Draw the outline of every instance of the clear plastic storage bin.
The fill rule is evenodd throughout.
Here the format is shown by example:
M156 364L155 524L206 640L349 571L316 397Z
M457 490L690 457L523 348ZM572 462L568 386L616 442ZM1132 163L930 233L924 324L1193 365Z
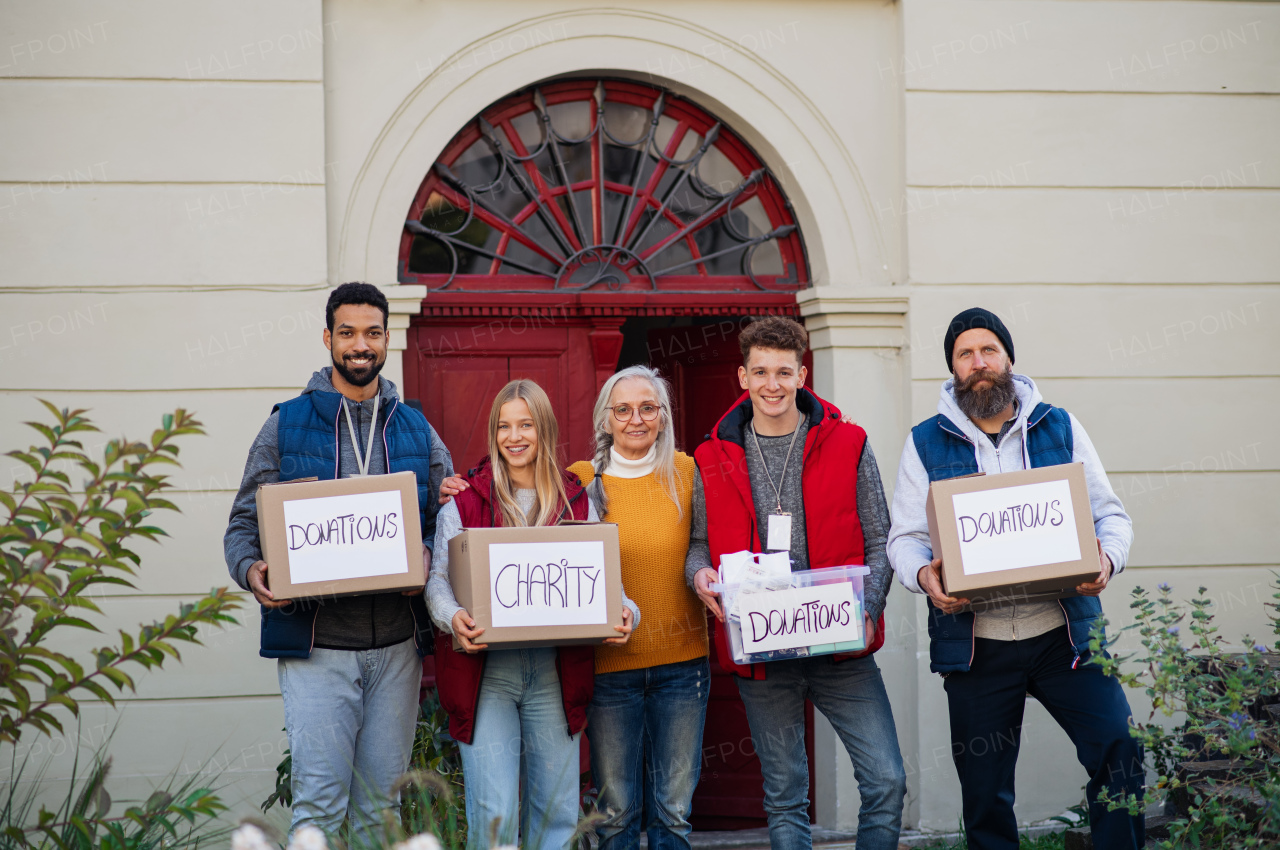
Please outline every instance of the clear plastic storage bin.
M789 573L789 578L782 576L755 577L741 582L711 584L710 589L717 593L726 616L727 637L733 661L738 665L828 654L860 651L866 648L866 634L863 620L864 606L864 578L871 571L866 566L850 565ZM749 602L753 610L768 602L768 598L755 595L775 593L779 590L803 589L841 583L849 584L856 604L849 615L856 624L857 639L834 642L807 642L813 633L821 634L821 628L808 629L810 619L821 621L822 610L802 606L805 612L794 610L791 622L782 617L781 631L791 633L777 636L774 640L795 644L759 652L746 652L740 604L747 593L756 597ZM749 621L748 628L755 628L758 634L763 620L758 611Z

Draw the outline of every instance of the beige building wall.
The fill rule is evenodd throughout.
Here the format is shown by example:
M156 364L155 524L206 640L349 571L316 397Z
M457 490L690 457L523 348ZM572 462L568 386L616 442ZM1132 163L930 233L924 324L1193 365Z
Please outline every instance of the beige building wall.
M1271 4L1198 2L1034 2L903 0L904 54L892 71L905 88L907 189L879 201L886 216L906 218L909 245L911 421L933 414L946 372L941 343L949 317L968 306L984 305L1003 315L1015 340L1018 370L1035 378L1047 400L1072 410L1087 428L1136 527L1129 567L1103 596L1105 611L1117 624L1128 622L1128 591L1168 581L1183 599L1208 586L1230 640L1269 633L1262 607L1280 547L1274 508L1280 499L1280 450L1273 423L1280 410L1280 239L1280 163L1275 142L1280 122L1280 10ZM1018 816L1025 821L1051 816L1081 798L1086 778L1066 737L1030 698L1018 776ZM949 760L945 694L923 656L919 670L919 824L937 829L955 826L959 786Z
M103 598L109 625L132 628L227 580L220 538L249 443L274 402L293 396L326 357L320 343L325 289L349 278L394 287L399 232L412 195L443 145L483 106L538 79L591 72L654 81L699 101L748 140L785 185L805 235L816 286L800 299L815 345L817 388L867 426L890 490L907 427L932 413L942 378L941 335L951 314L979 302L1003 314L1017 342L1018 366L1085 423L1137 523L1131 566L1104 598L1111 617L1124 621L1128 588L1167 580L1186 593L1205 583L1229 621L1228 634L1263 633L1261 606L1275 560L1280 452L1270 426L1280 411L1278 180L1280 12L1267 4L1156 0L749 2L658 2L606 9L586 3L293 0L193 4L0 0L0 364L0 432L5 448L29 440L19 422L41 415L34 397L92 409L107 434L148 432L167 409L195 409L210 435L186 441L170 540L146 547L138 591ZM113 728L117 798L144 793L171 771L220 768L235 815L250 814L270 788L284 743L274 663L257 658L257 612L246 608L242 628L213 633L168 671L146 676L117 712L89 704L81 737L97 743ZM889 644L880 656L909 770L908 825L950 830L960 815L941 680L928 673L922 601L898 589L890 596ZM1084 780L1065 738L1032 701L1020 764L1018 817L1030 822L1077 802ZM820 723L816 799L822 825L849 828L857 822L856 782L830 728ZM422 290L393 288L396 347ZM37 744L55 758L51 777L67 775L69 741Z
M96 2L7 0L0 5L0 341L0 442L6 450L39 436L18 423L46 416L34 398L90 410L106 438L147 436L164 413L180 406L196 412L209 434L181 441L183 468L172 478L181 514L158 517L171 538L138 547L144 561L135 592L117 588L103 592L104 632L154 621L227 579L221 537L249 444L274 403L292 396L325 357L320 341L327 282L323 54L329 40L318 1L175 3L152 0ZM86 700L79 739L94 747L112 735L113 794L119 801L144 797L171 772L217 771L236 815L249 814L270 788L283 747L283 716L273 663L257 658L257 611L244 609L241 628L206 633L205 646L183 650L184 663L139 678L138 692L124 695L115 711ZM77 725L70 722L68 739L23 739L19 752L52 757L49 778L67 777ZM83 655L109 638L80 632L71 646ZM21 473L14 462L1 465L4 487Z

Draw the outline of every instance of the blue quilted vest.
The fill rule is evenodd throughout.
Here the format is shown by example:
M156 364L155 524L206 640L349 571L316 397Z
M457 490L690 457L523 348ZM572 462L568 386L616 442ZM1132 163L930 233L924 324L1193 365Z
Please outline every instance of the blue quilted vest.
M338 418L341 414L341 395L333 392L310 392L273 407L279 412L278 435L281 481L313 477L323 480L336 479L338 472ZM430 488L430 428L423 414L397 400L387 413L384 435L389 472L411 471L417 476L420 519L424 543L430 545L434 538L436 494ZM262 609L260 656L270 658L308 658L311 653L319 605L309 600L298 600L294 604L278 609ZM408 597L415 624L415 641L419 655L430 653L433 643L431 625L423 595Z
M913 443L931 482L978 473L973 443L955 424L941 413L912 428ZM975 613L967 612L950 615L942 612L927 600L930 643L930 670L942 674L968 671L973 653ZM1025 436L1031 468L1070 463L1073 455L1073 435L1067 411L1042 402L1034 408L1028 418ZM1103 612L1098 597L1079 596L1059 600L1066 618L1070 642L1078 664L1082 654L1088 650L1090 631Z

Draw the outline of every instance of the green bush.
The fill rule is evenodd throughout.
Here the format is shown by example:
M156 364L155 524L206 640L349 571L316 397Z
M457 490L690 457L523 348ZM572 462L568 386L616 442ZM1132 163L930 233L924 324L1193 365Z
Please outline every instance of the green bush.
M89 455L77 435L99 431L80 410L61 410L42 400L53 422L27 422L45 442L6 453L31 469L31 474L0 494L0 743L10 748L13 771L0 822L0 848L104 848L112 850L166 846L195 846L214 829L213 819L225 808L212 789L172 781L141 804L118 809L106 789L110 761L98 755L85 776L79 776L79 759L67 797L54 809L35 805L42 769L17 758L17 743L25 736L65 734L59 711L79 718L81 698L94 697L114 706L116 694L135 690L130 668L159 669L168 657L180 659L178 643L199 643L198 628L235 623L229 612L240 606L237 597L222 587L133 633L126 631L81 659L49 648L51 637L72 630L100 631L82 615L86 612L101 613L92 596L104 584L129 587L141 560L129 547L136 538L155 540L166 533L149 522L153 511L178 509L159 494L172 485L153 469L164 464L178 466L176 438L204 433L200 423L182 409L166 415L147 443L118 439L107 441L100 460ZM70 476L84 476L76 485Z
M1280 733L1276 712L1280 697L1280 639L1270 649L1245 637L1246 652L1229 654L1215 624L1212 604L1202 586L1188 608L1173 601L1170 585L1161 584L1155 597L1139 586L1132 593L1137 622L1121 631L1136 631L1144 649L1129 656L1102 657L1099 652L1100 629L1090 643L1103 670L1129 687L1144 690L1153 705L1148 719L1135 723L1131 733L1143 743L1150 772L1158 777L1147 796L1166 799L1170 821L1155 832L1160 847L1260 848L1280 846ZM1136 814L1150 804L1132 797L1108 799L1105 790L1100 799L1113 809L1124 808ZM1276 634L1280 637L1280 618L1269 612ZM1279 603L1264 603L1272 611L1280 610ZM1190 640L1183 644L1184 628Z

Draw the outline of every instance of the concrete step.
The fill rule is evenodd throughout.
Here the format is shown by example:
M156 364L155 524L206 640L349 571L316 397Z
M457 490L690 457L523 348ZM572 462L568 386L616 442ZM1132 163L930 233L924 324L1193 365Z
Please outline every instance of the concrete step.
M770 846L767 828L746 830L693 832L690 837L692 846L701 850L769 850ZM955 843L961 835L957 832L943 832L904 830L900 836L899 848L924 848L943 843ZM820 847L824 850L854 850L856 833L813 827L812 834L814 848ZM1032 825L1021 829L1021 833L1032 838L1064 830L1064 825L1056 823ZM641 848L647 848L647 837L641 836Z

